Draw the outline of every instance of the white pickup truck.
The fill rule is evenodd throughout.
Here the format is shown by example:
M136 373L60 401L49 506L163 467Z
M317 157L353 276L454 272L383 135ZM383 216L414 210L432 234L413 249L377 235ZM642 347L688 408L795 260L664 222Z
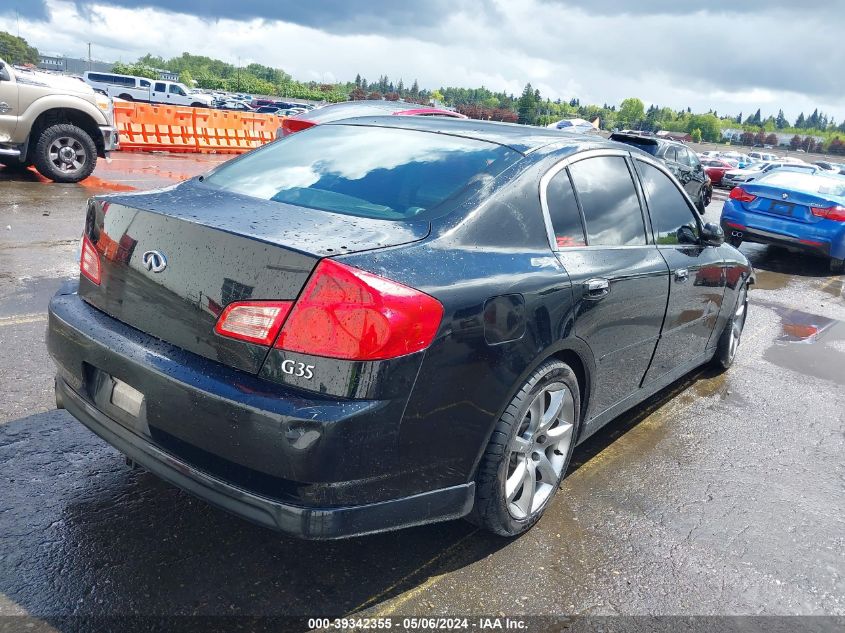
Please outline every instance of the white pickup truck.
M106 157L110 151L118 149L118 134L114 124L113 105L110 98L97 93L80 79L15 68L0 59L0 164L10 167L26 167L33 164L43 176L57 182L77 182L87 177L93 172L98 156Z
M135 76L101 72L86 71L83 76L85 82L97 91L104 93L113 98L118 98L128 101L135 101L199 107L213 107L213 99L210 95L192 92L188 87L179 82Z

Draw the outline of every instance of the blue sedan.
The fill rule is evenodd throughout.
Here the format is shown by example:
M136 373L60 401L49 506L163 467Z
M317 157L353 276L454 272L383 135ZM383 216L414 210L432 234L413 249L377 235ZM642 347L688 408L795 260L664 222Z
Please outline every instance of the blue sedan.
M721 223L731 244L738 247L743 241L778 244L795 247L829 257L831 273L842 273L845 267L845 177L777 170L756 181L733 188L722 210Z

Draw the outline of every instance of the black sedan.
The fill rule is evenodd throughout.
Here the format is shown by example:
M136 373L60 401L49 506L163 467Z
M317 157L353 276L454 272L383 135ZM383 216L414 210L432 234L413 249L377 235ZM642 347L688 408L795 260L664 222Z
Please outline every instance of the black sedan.
M575 447L610 420L702 364L731 365L745 320L752 270L743 254L723 242L721 227L701 222L689 197L663 163L631 146L549 130L474 121L386 116L323 124L258 149L178 186L149 193L112 195L91 200L85 225L78 288L63 290L51 300L47 345L57 365L57 403L133 461L171 483L252 521L303 537L333 539L466 516L497 534L516 535L534 525L552 500Z
M654 136L622 133L615 133L610 136L611 140L631 145L640 149L663 161L679 181L693 200L700 215L704 215L707 206L712 198L712 184L696 153L692 151L682 143Z

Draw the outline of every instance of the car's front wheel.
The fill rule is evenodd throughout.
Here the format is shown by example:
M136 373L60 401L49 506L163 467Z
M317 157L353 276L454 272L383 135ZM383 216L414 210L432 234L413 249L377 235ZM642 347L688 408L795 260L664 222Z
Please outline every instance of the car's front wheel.
M480 464L476 481L476 500L470 520L490 531L503 536L514 536L526 531L539 520L551 501L569 464L580 420L580 396L576 377L569 365L557 360L549 360L540 365L524 383L499 419Z
M56 124L43 131L37 142L32 158L36 169L45 177L56 182L67 183L77 182L86 178L93 172L97 158L96 147L93 140L83 129L71 124Z

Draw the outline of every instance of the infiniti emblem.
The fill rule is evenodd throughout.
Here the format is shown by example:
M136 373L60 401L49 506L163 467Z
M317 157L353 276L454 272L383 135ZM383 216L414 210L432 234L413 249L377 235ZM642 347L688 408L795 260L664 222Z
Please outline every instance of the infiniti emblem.
M142 261L145 268L149 271L156 273L164 271L167 266L167 260L163 252L151 250L152 251L147 251L143 254Z

